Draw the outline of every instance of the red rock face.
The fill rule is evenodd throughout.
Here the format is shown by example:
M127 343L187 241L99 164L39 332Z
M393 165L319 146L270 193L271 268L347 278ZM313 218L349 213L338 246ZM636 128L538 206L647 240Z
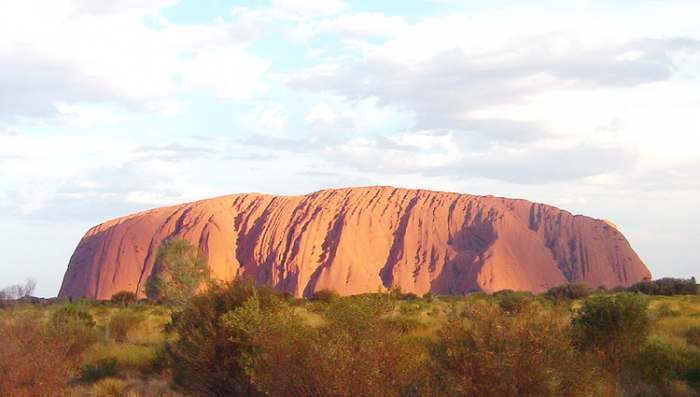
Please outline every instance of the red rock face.
M80 242L70 261L59 295L108 299L115 293L123 290L136 292L143 297L146 280L152 271L156 251L163 241L170 238L186 238L206 252L213 276L229 281L239 275L299 296L308 296L321 289L331 289L345 295L372 292L399 286L403 292L447 294L508 289L539 292L566 282L581 282L593 287L627 286L650 277L650 273L624 237L610 222L572 214L550 206L512 199L386 187L369 187L322 191L302 196L276 196L257 194L232 195L146 211L109 221L90 229Z

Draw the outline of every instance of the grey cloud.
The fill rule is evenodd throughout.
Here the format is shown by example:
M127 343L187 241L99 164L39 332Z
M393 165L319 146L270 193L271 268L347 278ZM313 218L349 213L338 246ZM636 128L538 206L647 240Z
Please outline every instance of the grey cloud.
M678 166L654 169L643 173L632 176L631 181L636 186L645 191L660 191L665 192L675 190L692 190L700 193L700 159L694 163Z
M176 176L155 171L146 161L133 161L123 165L98 168L81 178L70 182L60 187L58 191L59 195L93 195L97 194L108 195L121 195L132 192L139 191L150 191L154 190L156 185L166 182L171 182ZM173 193L165 191L163 193Z
M485 156L479 155L468 155L455 165L424 171L424 175L445 175L459 177L466 176L490 178L515 183L545 183L576 180L587 177L601 174L618 172L629 169L636 160L636 153L615 148L598 147L587 145L580 145L569 148L556 149L528 150L520 154L510 154L493 153Z
M19 133L13 130L4 130L0 129L0 136L10 136L14 137L15 136L19 136Z
M617 147L603 147L585 144L564 148L523 148L523 150L509 150L495 149L479 152L461 151L460 156L446 164L432 165L420 160L420 156L439 153L397 151L398 156L416 156L416 162L391 162L391 156L384 150L374 150L365 156L357 156L334 148L326 158L335 165L348 167L365 172L387 174L417 174L427 176L445 176L457 178L477 177L523 184L546 183L579 180L583 178L608 173L616 173L629 170L637 160L636 152Z
M312 72L298 75L289 82L292 87L316 91L329 92L355 100L370 97L378 98L379 104L405 108L416 113L418 129L453 129L476 133L491 141L532 141L546 137L549 133L535 124L504 120L481 120L462 116L467 113L487 106L518 103L527 97L551 88L630 86L669 79L675 70L673 55L682 52L700 52L700 41L690 38L648 39L595 50L580 50L561 55L553 50L555 37L542 36L520 41L506 48L469 55L458 49L438 53L428 61L408 65L391 60L379 52L362 62L327 74L317 75ZM524 84L528 78L542 75L554 78L538 84Z
M297 173L298 175L316 177L330 177L339 175L336 172L322 171L314 169L310 169L305 171L299 172Z
M63 220L67 219L90 222L107 219L151 207L159 206L164 202L179 202L183 194L174 185L176 176L153 170L147 163L135 161L123 165L98 168L81 177L67 181L57 186L54 192L42 200L40 207L28 214L21 214L18 207L27 197L16 191L10 191L7 202L15 207L1 213L2 217L20 217L24 219L51 220ZM153 203L130 201L129 196L133 193L145 193L158 195L158 201Z
M277 158L266 147L284 146L287 141L272 137L261 135L256 135L240 140L234 140L215 138L208 136L194 136L196 143L172 143L165 145L148 145L137 148L135 153L142 159L158 160L168 162L177 162L207 159L236 160L271 160ZM252 151L244 146L252 146L256 149Z
M175 4L178 0L121 0L117 2L110 0L73 0L78 13L97 14L108 14L139 11L138 12L154 11L164 7L170 6Z
M255 152L237 152L225 155L222 158L226 160L233 160L256 161L268 161L275 160L280 157L269 153Z
M5 120L12 121L17 118L27 117L36 118L45 118L55 116L57 112L56 103L85 101L102 102L108 101L111 96L98 80L82 75L69 66L43 59L32 54L0 54L0 97L0 121Z
M616 146L612 147L582 144L560 148L541 148L526 142L517 141L518 134L529 133L548 136L534 125L522 125L496 120L493 126L489 126L489 119L465 124L470 130L444 130L416 132L409 134L436 138L451 135L453 153L455 149L459 156L447 165L431 165L419 160L434 155L440 156L445 147L440 146L430 149L414 144L402 143L401 136L387 137L380 134L366 134L362 136L365 141L357 141L347 137L335 139L319 139L308 137L295 139L258 135L251 136L243 140L244 144L268 151L279 153L285 152L303 154L313 158L321 158L335 166L367 173L390 174L418 174L426 176L477 177L516 183L545 183L576 180L605 173L614 173L628 170L638 159L635 151ZM493 131L503 130L502 140L511 144L500 144L496 146L479 136L480 122ZM394 162L396 158L415 158L416 162ZM510 136L511 128L516 135ZM346 150L353 147L358 150Z
M316 145L307 138L292 138L282 137L260 134L252 134L239 140L241 144L246 145L255 146L271 150L292 151L298 151L302 152L314 147Z
M456 118L449 120L443 120L437 124L451 125L458 131L461 138L467 138L473 143L480 141L487 143L492 141L514 143L523 143L535 141L554 136L547 128L536 122L491 118L482 118L478 119L472 118ZM419 123L417 127L422 128L428 128L430 124L434 123L437 118L436 116L434 121L423 121Z
M220 152L212 148L192 145L193 146L176 143L172 143L170 144L157 146L153 145L147 146L142 146L137 148L136 152L146 158L162 160L163 161L176 161L191 160L210 157Z

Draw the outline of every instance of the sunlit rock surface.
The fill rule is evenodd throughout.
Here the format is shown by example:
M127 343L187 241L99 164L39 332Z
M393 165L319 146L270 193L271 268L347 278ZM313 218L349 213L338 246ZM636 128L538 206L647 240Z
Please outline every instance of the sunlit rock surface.
M147 211L108 221L89 230L80 242L70 261L59 295L105 299L122 290L133 291L142 296L159 246L168 238L184 238L199 246L207 255L214 277L228 280L240 275L298 296L308 296L320 289L331 289L343 294L355 294L399 287L403 292L447 294L508 289L538 292L566 282L581 282L593 287L627 286L650 276L649 271L624 237L611 222L572 214L551 206L514 199L387 187L369 187L325 190L302 196L276 196L253 193L226 196Z

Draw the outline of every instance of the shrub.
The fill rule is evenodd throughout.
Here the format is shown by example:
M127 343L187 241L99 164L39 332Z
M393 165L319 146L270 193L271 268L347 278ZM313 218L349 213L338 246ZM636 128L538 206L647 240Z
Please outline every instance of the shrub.
M111 298L111 303L125 307L136 302L138 298L134 292L126 291L121 291L114 294Z
M68 382L75 358L67 354L67 346L63 339L49 332L44 324L38 318L22 314L16 315L9 321L3 321L0 317L0 396L27 397L61 395Z
M700 352L696 352L690 356L688 368L685 374L685 378L689 384L691 384L695 389L700 390Z
M200 290L203 284L208 280L210 276L206 258L202 252L188 241L183 239L176 239L165 241L159 249L154 263L153 272L146 282L146 293L149 298L176 305L183 305Z
M118 372L118 367L116 358L112 357L108 357L84 365L79 370L79 374L78 378L80 382L87 383L93 383L102 379L115 376Z
M645 281L635 284L629 288L630 291L635 292L640 292L649 295L664 295L668 296L677 295L694 295L698 294L698 287L695 278L691 277L690 279L666 278L650 281Z
M591 352L597 355L614 376L619 377L623 365L644 347L651 329L651 321L647 310L648 302L646 298L638 294L624 293L610 295L595 295L587 299L572 320L575 342L580 349Z
M401 288L399 287L394 287L389 290L389 295L390 295L392 299L403 300L414 300L418 299L418 295L412 292L408 292L406 293L402 292Z
M108 328L111 336L118 342L122 342L126 341L129 332L143 321L143 316L126 310L121 310L112 315L110 319L109 326Z
M663 386L674 380L681 380L690 367L690 356L684 351L661 341L653 341L642 348L631 362L627 377L629 378L626 383L631 384L644 383L653 385L658 388Z
M569 338L569 326L550 311L544 311L535 304L524 307L517 313L509 313L496 304L481 300L469 305L461 315L453 317L438 334L439 339L432 349L432 367L442 395L467 396L515 396L519 395L544 396L564 395L571 396L600 395L595 393L602 385L597 384L595 367L585 357L577 353Z
M68 305L60 308L52 314L51 320L53 327L61 327L69 324L76 323L86 327L87 328L93 328L96 324L91 314L86 310L81 308L76 305Z
M243 306L245 302L254 297L259 300L259 305L265 310L279 305L280 300L267 289L257 290L251 282L235 281L228 284L213 283L205 292L192 298L181 312L173 314L171 329L178 335L177 339L166 346L166 353L175 383L190 392L216 396L256 396L261 395L252 383L249 368L244 360L246 349L252 348L247 339L237 334L236 327L222 327L222 318L228 313Z
M590 289L586 285L582 284L565 284L557 286L551 288L546 292L546 296L556 302L571 300L582 299L588 297L590 294Z
M323 290L315 291L312 296L310 300L329 303L339 298L341 296L336 292L329 289L321 289Z
M371 395L392 396L415 395L426 379L425 348L405 334L411 327L409 323L399 325L391 318L396 302L385 293L333 299L324 310L322 323L315 326L307 325L287 302L267 289L256 289L249 283L237 281L229 285L215 285L203 294L196 297L179 313L174 315L172 328L180 338L168 345L169 364L178 385L191 392L209 395L262 396L346 396Z
M125 388L126 390L127 385L125 381L121 379L109 378L105 378L98 381L93 387L95 396L104 397L121 397L130 396L130 394L127 394Z
M78 356L99 339L95 327L95 322L92 316L89 312L75 304L71 304L62 307L52 314L50 324L50 332L57 338L61 338L67 346L69 356Z
M259 349L259 354L251 360L255 384L267 395L284 396L388 396L425 395L427 384L426 351L423 344L405 334L388 315L393 312L395 301L387 294L368 294L361 296L339 299L331 304L324 314L325 324L315 328L301 324L290 315L280 316L285 311L279 311L273 316L269 311L265 321L254 321L250 318L239 317L238 323L241 328L246 324L262 324L251 334L253 343Z
M35 289L36 285L36 279L30 278L26 280L24 285L19 284L13 285L3 288L0 292L0 300L15 300L31 296Z
M294 395L310 395L306 378L310 375L301 371L311 369L298 363L311 360L307 344L315 339L315 334L303 324L293 310L281 301L276 302L269 298L254 294L238 307L223 315L221 322L232 348L238 347L238 363L248 375L251 390L248 395L273 395L277 396Z
M693 345L696 347L700 348L700 326L693 326L688 329L685 334L688 344Z
M528 292L518 292L510 290L501 290L493 294L493 297L499 306L507 313L517 313L522 311L532 303L532 294Z
M656 309L657 316L662 318L665 317L678 317L680 314L680 312L676 310L673 310L669 304L664 302Z

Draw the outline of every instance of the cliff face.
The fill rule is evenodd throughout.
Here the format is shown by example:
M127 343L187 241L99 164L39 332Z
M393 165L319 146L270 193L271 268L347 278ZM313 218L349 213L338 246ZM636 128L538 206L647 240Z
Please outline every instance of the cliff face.
M232 195L147 211L108 221L89 230L80 242L69 263L59 295L105 299L122 290L133 291L142 295L159 246L167 238L184 238L199 246L207 255L213 276L228 280L240 275L298 296L307 296L320 289L332 289L342 294L355 294L396 287L405 292L446 294L507 289L541 291L566 282L582 282L594 287L627 286L651 275L621 233L609 222L572 214L550 206L512 199L386 187L369 187L322 191L302 196L276 196L257 194Z

